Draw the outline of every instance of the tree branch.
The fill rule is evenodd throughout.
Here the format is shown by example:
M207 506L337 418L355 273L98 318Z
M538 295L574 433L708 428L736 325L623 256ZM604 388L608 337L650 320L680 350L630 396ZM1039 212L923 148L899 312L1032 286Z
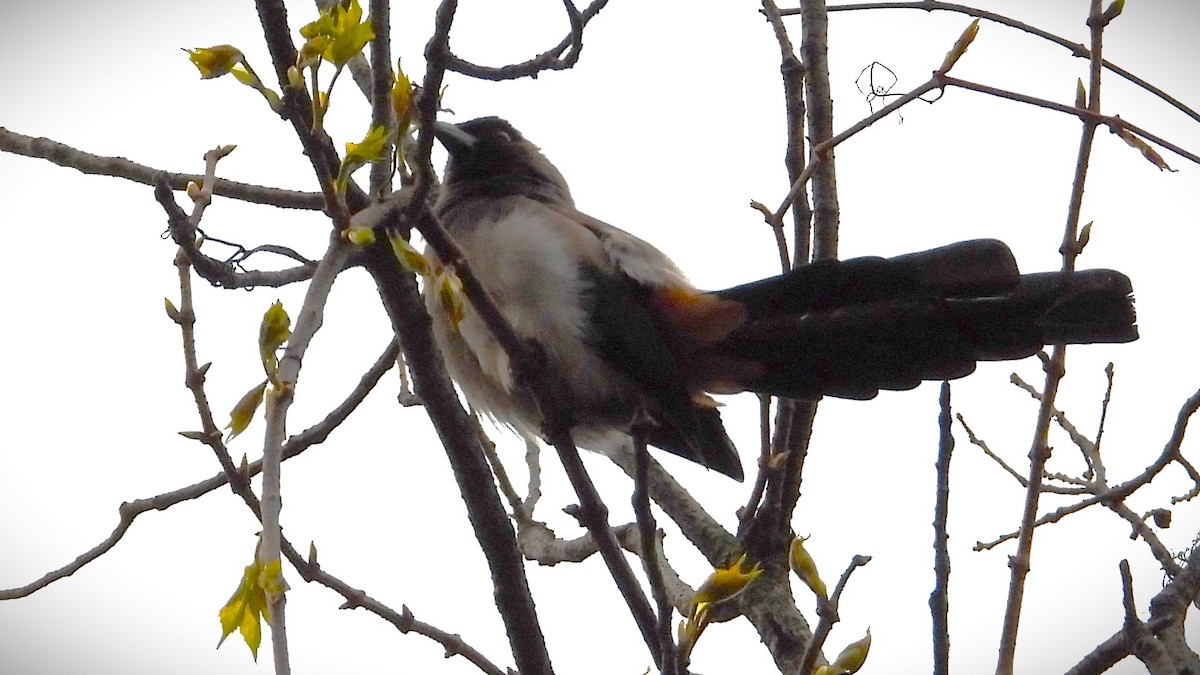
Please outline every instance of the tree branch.
M849 579L854 570L870 562L871 556L855 555L846 569L841 576L832 595L825 601L819 601L818 607L819 621L805 650L798 673L812 673L825 641L834 624L840 621L838 610L840 598Z
M1005 25L1041 38L1059 45L1069 50L1073 56L1091 60L1091 53L1085 45L1071 41L1036 27L996 13L964 5L933 0L917 0L908 2L869 2L838 5L827 7L829 12L883 9L917 9L927 11L939 10L959 13ZM1107 60L1101 60L1103 67L1168 103L1196 121L1200 123L1200 113L1192 109L1153 85ZM800 13L798 9L782 10L783 15Z
M1026 495L1017 542L1017 553L1009 558L1010 580L1000 641L997 675L1009 675L1013 673L1019 623L1025 588L1025 582L1030 566L1033 538L1035 532L1041 483L1051 451L1048 441L1048 433L1058 387L1066 372L1066 354L1064 345L1055 345L1045 367L1046 376L1029 454L1030 462ZM1097 123L1084 119L1075 173L1060 252L1063 272L1068 273L1075 269L1075 261L1081 247L1077 246L1080 212L1088 166ZM1104 26L1099 21L1102 11L1099 0L1091 0L1088 24L1091 29L1092 50L1088 111L1098 114L1100 110L1101 47Z
M580 13L571 0L563 0L570 25L570 32L560 43L548 50L524 62L498 67L490 67L474 64L447 52L446 69L479 79L497 81L527 77L536 78L538 74L544 71L566 70L574 67L581 53L584 26L607 5L608 0L595 0Z
M934 663L933 675L949 675L949 656L950 636L948 587L951 565L948 544L949 539L947 525L950 482L949 475L951 457L954 446L951 424L950 383L942 382L939 399L939 447L936 465L937 475L934 517L934 561L935 583L929 601L932 615Z
M86 174L115 177L154 187L162 176L170 190L185 191L189 183L201 183L205 178L201 175L165 171L133 162L125 158L95 155L43 137L30 137L0 127L0 151L47 160L59 166L76 170ZM324 200L320 194L254 185L217 177L213 183L213 194L237 200L289 209L320 210L324 208Z

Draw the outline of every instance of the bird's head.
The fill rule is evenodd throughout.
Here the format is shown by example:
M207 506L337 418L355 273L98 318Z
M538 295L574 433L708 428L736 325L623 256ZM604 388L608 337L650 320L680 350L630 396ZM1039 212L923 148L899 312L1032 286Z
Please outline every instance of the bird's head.
M444 177L443 190L454 199L485 196L492 197L519 195L555 204L571 204L572 200L565 180L557 168L546 159L542 153L508 122L498 117L484 117L457 124L437 121L434 134L450 154Z

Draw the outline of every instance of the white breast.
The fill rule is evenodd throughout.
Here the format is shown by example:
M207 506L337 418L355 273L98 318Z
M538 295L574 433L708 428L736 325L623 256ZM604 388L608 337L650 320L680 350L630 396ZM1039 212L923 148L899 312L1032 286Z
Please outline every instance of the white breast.
M502 206L484 213L471 224L451 223L451 232L463 250L472 269L518 335L541 344L568 393L603 397L618 376L592 354L585 340L590 324L581 300L587 284L579 272L581 264L602 267L608 263L599 239L592 233L567 221L562 215L533 201L510 197ZM433 320L434 332L452 377L459 383L473 407L504 422L536 429L539 423L530 402L515 399L509 359L469 303L457 328L450 323L436 293L426 293L426 306Z

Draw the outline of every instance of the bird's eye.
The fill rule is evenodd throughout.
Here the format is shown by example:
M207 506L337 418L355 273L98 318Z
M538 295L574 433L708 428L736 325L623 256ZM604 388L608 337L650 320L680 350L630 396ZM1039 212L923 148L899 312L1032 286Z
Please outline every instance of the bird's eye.
M504 130L498 130L492 135L496 140L505 143L511 143L513 139L511 134Z

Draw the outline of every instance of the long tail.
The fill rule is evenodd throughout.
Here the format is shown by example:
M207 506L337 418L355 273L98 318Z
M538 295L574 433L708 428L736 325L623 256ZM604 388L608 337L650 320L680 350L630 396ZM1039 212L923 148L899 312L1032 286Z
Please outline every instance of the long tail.
M1022 359L1051 344L1119 343L1138 339L1130 280L1112 269L1020 275L1008 247L997 240L976 240L890 259L870 258L822 262L800 268L788 274L716 293L745 304L750 320L720 343L720 353L758 364L751 381L739 383L752 391L796 398L836 397L863 399L874 397L880 389L897 390L913 388L923 380L953 379L973 372L977 361Z

